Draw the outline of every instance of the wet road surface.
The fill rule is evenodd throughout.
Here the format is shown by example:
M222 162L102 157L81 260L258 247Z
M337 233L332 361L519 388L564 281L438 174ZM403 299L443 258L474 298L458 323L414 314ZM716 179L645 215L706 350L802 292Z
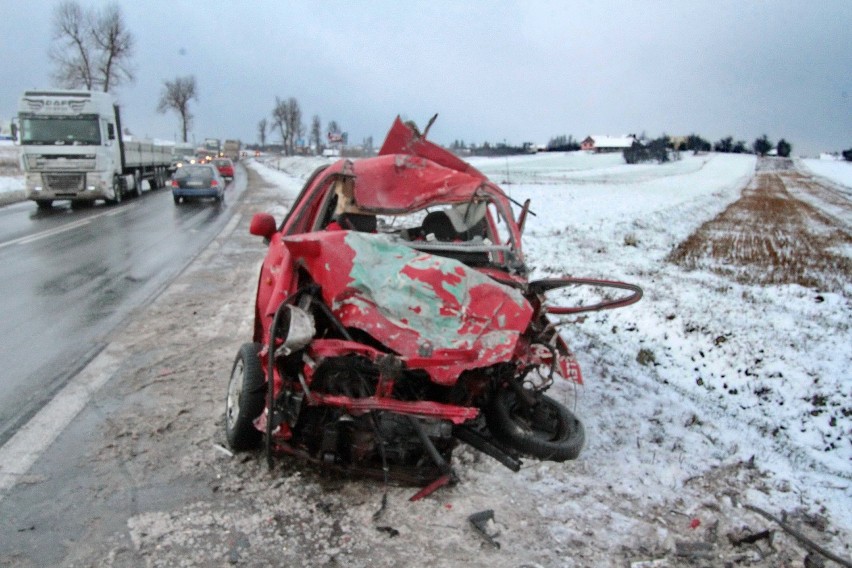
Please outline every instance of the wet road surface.
M0 383L0 446L113 338L123 335L123 323L135 309L146 304L204 248L232 216L232 205L246 187L245 169L238 168L235 180L228 185L223 203L203 200L175 205L168 188L144 192L140 198L127 200L117 206L101 205L75 210L60 202L52 210L41 211L30 201L0 209Z

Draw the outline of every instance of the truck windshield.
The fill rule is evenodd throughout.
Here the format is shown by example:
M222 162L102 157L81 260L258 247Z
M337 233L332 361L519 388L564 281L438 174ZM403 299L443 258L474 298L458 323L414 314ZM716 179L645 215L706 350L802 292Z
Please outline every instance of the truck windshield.
M98 120L96 116L86 117L52 117L38 118L21 116L21 143L33 145L101 145L101 139Z

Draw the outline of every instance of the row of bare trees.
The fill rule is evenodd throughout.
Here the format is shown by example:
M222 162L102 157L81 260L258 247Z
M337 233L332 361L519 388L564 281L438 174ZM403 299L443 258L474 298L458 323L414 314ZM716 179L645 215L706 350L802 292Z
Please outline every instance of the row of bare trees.
M297 99L293 97L285 99L275 96L275 104L271 114L272 122L263 117L257 124L259 144L264 148L267 144L267 136L277 130L281 138L283 149L286 155L294 155L297 150L297 141L304 138L305 134L308 133L308 145L321 154L325 145L322 133L322 124L319 115L312 115L310 129L307 133L302 118L302 111ZM341 139L342 133L338 123L333 120L328 123L328 138L334 140Z

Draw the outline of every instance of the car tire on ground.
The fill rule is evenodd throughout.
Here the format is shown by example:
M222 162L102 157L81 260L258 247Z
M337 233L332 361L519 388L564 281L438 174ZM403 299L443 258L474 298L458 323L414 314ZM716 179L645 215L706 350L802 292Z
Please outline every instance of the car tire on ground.
M39 199L41 200L36 200L36 202L38 209L43 210L49 209L52 208L53 200L47 199Z
M262 440L262 433L255 428L253 422L264 410L266 393L266 383L258 354L261 349L260 343L246 343L241 346L234 362L228 387L226 402L225 431L228 444L234 451L243 451L257 448Z
M489 430L497 440L523 454L539 459L559 462L574 459L578 456L585 442L585 433L582 423L564 406L546 395L529 393L538 401L532 406L528 406L514 390L501 388L497 393L491 403L485 410L485 417Z
M182 201L182 198L177 196L173 196L174 201L175 205L180 205Z

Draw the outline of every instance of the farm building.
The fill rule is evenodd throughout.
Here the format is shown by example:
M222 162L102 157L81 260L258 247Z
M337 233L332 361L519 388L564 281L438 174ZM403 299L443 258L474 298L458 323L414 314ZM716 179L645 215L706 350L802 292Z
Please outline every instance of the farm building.
M609 152L618 152L630 147L637 141L636 137L632 135L621 136L617 137L609 136L600 136L596 135L586 137L581 143L581 149L598 153Z

